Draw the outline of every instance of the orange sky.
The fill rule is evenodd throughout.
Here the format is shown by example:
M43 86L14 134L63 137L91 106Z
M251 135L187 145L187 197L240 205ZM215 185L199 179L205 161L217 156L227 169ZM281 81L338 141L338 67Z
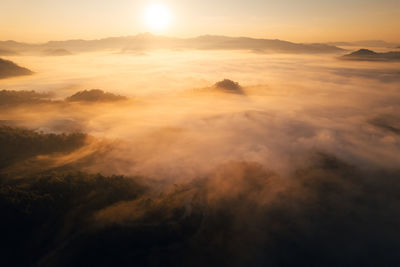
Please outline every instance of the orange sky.
M186 37L190 37L205 34L214 34L236 36L248 36L268 38L276 38L300 42L349 41L372 39L380 39L393 42L400 42L400 0L338 0L334 1L322 0L282 0L278 1L262 0L164 0L157 2L167 6L171 13L172 20L169 26L155 34ZM141 32L153 32L144 21L143 16L147 7L157 1L133 0L70 0L66 1L42 0L0 0L0 40L12 40L32 42L43 42L49 40L59 40L80 38L89 39L125 35L134 35Z

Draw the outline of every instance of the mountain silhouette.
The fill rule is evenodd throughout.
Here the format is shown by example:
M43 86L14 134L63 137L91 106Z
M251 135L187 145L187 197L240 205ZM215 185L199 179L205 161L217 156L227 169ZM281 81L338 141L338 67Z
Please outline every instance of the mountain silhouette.
M381 40L362 40L364 41L346 42L331 42L327 43L327 44L335 46L349 46L368 47L378 47L395 48L399 45L397 44L391 43Z
M34 74L33 73L33 72L26 68L18 66L18 65L11 61L2 59L0 57L0 79L17 76L28 75Z
M73 102L112 102L117 101L126 100L127 98L123 96L117 95L110 93L97 89L93 89L91 90L86 90L78 92L71 96L66 99L66 101Z
M179 38L153 35L148 33L133 36L113 37L95 40L81 40L51 41L41 44L37 44L21 43L13 41L0 41L0 47L23 53L39 53L47 49L63 49L74 53L107 50L119 50L123 52L127 52L156 49L170 49L174 50L179 49L218 50L246 50L270 53L334 53L343 52L343 49L327 44L313 44L295 43L279 40L250 38L248 37L233 37L209 35L200 36L195 38Z
M214 88L225 91L226 92L238 94L244 94L243 90L239 83L233 81L228 79L225 79L216 83L215 82Z
M19 54L15 52L10 50L0 49L0 55L3 56L14 56Z
M43 55L50 56L65 56L72 55L72 53L65 49L61 48L58 48L54 49L47 49L43 51Z
M400 52L396 52L392 51L390 52L378 53L371 50L365 49L361 49L359 50L343 56L342 59L350 60L369 61L400 61Z

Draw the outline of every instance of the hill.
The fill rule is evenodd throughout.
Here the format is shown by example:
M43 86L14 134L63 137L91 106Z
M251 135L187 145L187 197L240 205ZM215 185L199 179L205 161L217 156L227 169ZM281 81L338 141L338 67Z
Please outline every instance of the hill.
M47 49L42 52L44 54L42 55L51 56L65 56L72 55L72 53L65 49L61 48L56 48L58 49Z
M0 56L14 56L19 54L11 50L0 49Z
M91 90L86 90L78 92L71 96L66 99L66 101L73 102L112 102L117 101L126 100L127 98L123 96L117 95L110 93L97 89L93 89Z
M343 56L342 59L348 60L369 61L400 61L400 52L396 52L392 51L393 52L378 53L371 50L365 49L361 49L359 50Z
M243 90L239 83L233 81L228 79L224 79L224 80L217 82L214 86L215 89L221 90L224 92L226 92L238 94L244 94Z
M0 58L0 79L5 78L17 76L29 75L33 74L33 72L26 68L19 66L13 62L8 60L5 60Z
M20 91L4 90L0 90L0 107L5 106L15 106L23 104L29 104L29 105L33 104L50 103L51 99L49 98L49 94L39 93L38 93L34 91Z

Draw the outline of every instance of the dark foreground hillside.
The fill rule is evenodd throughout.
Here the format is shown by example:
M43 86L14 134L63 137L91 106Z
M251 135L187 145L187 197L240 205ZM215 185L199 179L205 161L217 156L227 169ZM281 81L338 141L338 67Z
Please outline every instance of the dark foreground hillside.
M177 185L172 184L161 187L157 183L141 177L105 176L83 172L75 167L54 168L39 172L30 172L28 167L24 177L13 177L7 170L18 163L39 155L67 154L85 145L86 135L47 135L25 130L4 127L0 129L1 152L0 209L1 213L0 228L0 266L397 266L400 261L400 190L400 171L376 170L365 172L329 155L318 153L310 157L310 165L298 170L290 179L282 183L282 178L257 163L245 162L231 162L221 166L207 177Z

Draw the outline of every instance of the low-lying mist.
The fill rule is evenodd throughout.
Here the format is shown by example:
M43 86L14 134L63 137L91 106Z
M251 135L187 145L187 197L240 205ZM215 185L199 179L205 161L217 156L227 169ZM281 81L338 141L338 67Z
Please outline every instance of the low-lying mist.
M332 56L279 55L213 51L190 52L173 51L136 54L93 53L61 57L14 57L14 61L35 71L33 76L3 80L0 89L37 91L21 96L11 94L14 102L0 100L0 120L3 125L28 128L44 134L84 133L88 136L72 151L44 151L21 159L1 170L4 176L21 178L26 170L35 174L55 170L68 170L112 176L140 177L147 190L143 195L116 200L83 214L87 221L81 222L91 231L64 240L64 244L39 262L46 266L67 261L68 257L79 259L84 257L71 247L78 243L95 256L97 238L109 242L111 246L121 243L122 251L131 246L142 263L149 265L193 265L213 264L243 266L296 266L322 266L388 264L397 258L400 199L398 195L400 166L400 63L342 61ZM124 255L120 262L134 262L133 256ZM241 85L227 82L216 83L227 77ZM108 93L84 90L101 89ZM110 255L123 255L113 250ZM117 226L128 230L115 230Z
M114 142L116 151L108 155L106 171L128 174L140 172L146 175L187 179L201 175L220 164L237 160L254 161L275 170L286 173L313 151L323 151L362 167L397 167L398 161L399 140L396 131L388 129L398 127L400 73L392 73L398 64L341 62L328 56L298 56L256 55L249 53L200 52L166 52L162 54L134 56L129 55L93 54L51 60L41 65L42 58L29 58L23 63L38 72L36 76L6 81L1 89L14 89L33 90L52 94L56 101L75 94L78 90L97 88L119 95L129 96L128 100L120 102L107 102L39 103L8 107L0 119L18 121L20 125L47 132L81 131ZM243 93L236 94L215 88L212 84L224 78L231 78L241 84ZM69 81L70 77L82 77L82 83ZM51 85L53 78L64 84ZM49 71L50 65L54 72Z

